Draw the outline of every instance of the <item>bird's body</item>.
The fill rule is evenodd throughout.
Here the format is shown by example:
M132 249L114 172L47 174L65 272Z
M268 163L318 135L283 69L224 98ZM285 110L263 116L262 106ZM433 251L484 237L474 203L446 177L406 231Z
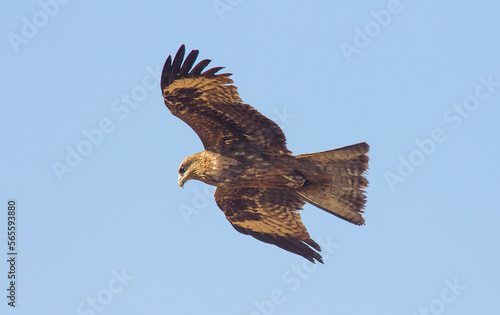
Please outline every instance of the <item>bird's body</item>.
M180 165L178 182L181 187L192 178L217 187L214 198L234 228L238 231L302 256L311 261L322 261L319 245L312 240L302 223L298 212L306 202L357 225L365 224L362 214L366 201L363 189L369 184L364 174L368 166L368 144L361 143L333 150L307 154L294 155L287 149L285 136L278 125L241 100L228 74L216 74L221 68L213 68L201 73L211 60L203 60L193 67L199 51L193 50L184 61L185 48L183 44L174 59L168 58L162 71L161 85L165 103L171 113L186 122L198 134L206 150L187 157Z
M238 154L229 156L209 151L203 151L185 159L180 168L188 169L192 162L196 160L199 166L197 174L193 174L194 177L187 176L183 179L196 179L213 186L236 187L288 187L299 188L303 186L306 180L302 174L298 173L299 164L292 155L277 155L271 156L257 152L250 154Z

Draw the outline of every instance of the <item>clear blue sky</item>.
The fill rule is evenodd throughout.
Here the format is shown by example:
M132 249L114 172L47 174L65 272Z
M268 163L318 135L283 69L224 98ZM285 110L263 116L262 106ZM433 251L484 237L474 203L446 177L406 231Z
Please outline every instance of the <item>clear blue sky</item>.
M13 197L17 202L16 314L426 314L499 314L499 257L498 146L500 106L500 43L498 39L500 3L496 1L319 1L191 1L95 2L43 0L5 3L0 15L1 30L0 189L0 314L15 314L8 303L7 204ZM177 186L177 167L185 157L203 149L195 133L165 108L159 87L160 70L168 54L174 54L182 43L231 72L243 100L274 120L285 130L290 150L297 154L326 150L365 141L371 145L366 226L354 226L307 204L301 214L312 238L323 244L325 264L313 266L302 258L234 231L212 199L213 188L192 180L182 189Z

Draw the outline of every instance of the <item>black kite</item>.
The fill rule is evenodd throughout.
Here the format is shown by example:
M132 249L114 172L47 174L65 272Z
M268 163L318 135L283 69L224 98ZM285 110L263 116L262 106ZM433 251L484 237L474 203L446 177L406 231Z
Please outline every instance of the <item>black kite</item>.
M294 156L287 148L285 135L277 124L264 116L251 106L243 103L238 94L229 73L217 74L223 67L212 68L203 72L211 60L204 59L193 67L199 51L193 49L184 61L185 49L183 44L173 59L169 56L164 66L161 79L161 87L165 103L171 113L187 123L200 137L205 150L186 158L180 165L178 182L181 187L192 178L217 187L214 196L217 204L237 231L250 235L261 241L273 244L286 250L302 256L312 262L317 261L322 262L320 246L312 240L302 222L298 211L307 202L340 218L357 225L365 224L362 215L366 200L364 189L369 184L364 174L368 167L368 143L361 143L333 150Z

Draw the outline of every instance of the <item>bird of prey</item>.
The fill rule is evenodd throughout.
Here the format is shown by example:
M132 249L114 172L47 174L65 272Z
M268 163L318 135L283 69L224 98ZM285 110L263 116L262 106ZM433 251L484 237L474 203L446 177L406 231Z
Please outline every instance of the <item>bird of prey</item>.
M318 261L323 263L320 246L312 240L301 220L299 212L306 202L349 222L358 225L364 225L363 211L366 201L364 188L369 184L364 174L368 167L368 144L364 142L328 151L295 155L287 148L285 135L277 124L240 99L229 73L217 74L224 67L217 67L205 70L211 60L205 59L194 65L198 55L198 50L192 50L184 60L186 46L182 45L173 59L169 56L162 71L161 86L165 104L172 114L187 123L197 134L203 143L204 151L192 155L183 160L178 170L178 183L182 188L189 179L195 179L216 187L214 199L228 220L237 231L302 256L312 262Z

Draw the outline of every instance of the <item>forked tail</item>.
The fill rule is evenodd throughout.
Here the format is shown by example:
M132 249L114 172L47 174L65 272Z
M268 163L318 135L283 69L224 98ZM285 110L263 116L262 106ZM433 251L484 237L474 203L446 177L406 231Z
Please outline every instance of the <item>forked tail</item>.
M365 206L366 200L364 188L368 186L368 181L365 176L368 165L369 158L366 154L369 150L369 145L364 142L329 151L297 155L296 157L301 163L303 167L303 171L309 182L297 191L307 202L338 217L357 225L363 225L365 221L361 214Z

